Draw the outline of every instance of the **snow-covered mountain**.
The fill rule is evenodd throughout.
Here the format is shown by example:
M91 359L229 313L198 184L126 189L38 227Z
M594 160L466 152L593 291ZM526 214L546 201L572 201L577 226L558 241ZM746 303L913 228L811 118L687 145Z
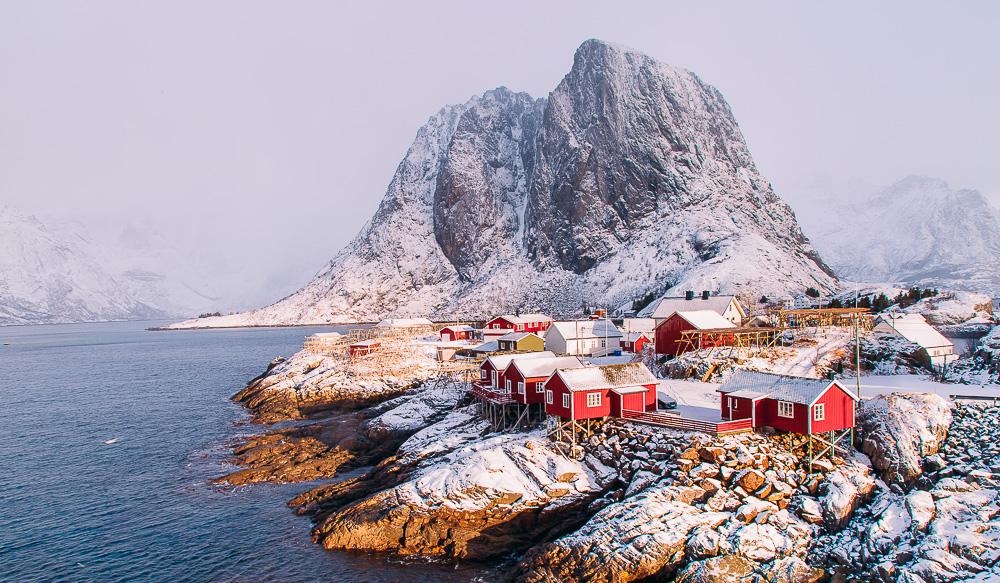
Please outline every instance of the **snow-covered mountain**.
M0 205L0 319L1 325L154 318L167 315L161 310L138 300L123 283L105 268L98 259L88 252L89 242L79 235L51 229L33 216L23 214L5 205Z
M828 199L821 212L811 213L804 223L821 254L841 277L858 281L889 282L1000 294L1000 214L978 191L952 188L943 180L910 175L868 199L840 204Z
M38 218L3 204L0 212L0 325L143 319L187 316L219 308L221 300L205 290L206 277L198 275L189 258L175 248L150 225L119 225L97 232L77 221L51 217Z
M271 306L240 315L189 322L182 325L255 325L363 321L394 315L431 315L443 318L474 317L501 310L538 309L559 314L575 311L583 303L616 306L654 290L695 289L776 294L813 286L828 289L837 283L804 236L789 206L778 198L756 168L735 119L721 94L689 71L668 66L635 51L590 39L577 50L571 71L544 101L502 87L438 111L418 132L373 218L310 284Z

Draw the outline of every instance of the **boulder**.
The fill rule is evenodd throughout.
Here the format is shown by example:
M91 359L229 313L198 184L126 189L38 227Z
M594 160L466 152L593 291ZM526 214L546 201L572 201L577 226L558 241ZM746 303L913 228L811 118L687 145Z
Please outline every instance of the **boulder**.
M857 410L857 424L862 450L886 482L908 484L913 482L923 471L923 459L936 454L944 441L953 418L949 403L939 395L928 393L895 393L861 401Z
M766 479L763 473L755 469L746 469L738 472L733 478L733 482L741 487L747 492L754 492L761 488Z
M674 580L677 583L719 583L748 582L753 581L756 564L743 556L730 554L693 562L689 564L679 572Z
M822 509L825 523L830 530L838 530L844 526L858 506L865 502L874 490L876 485L875 479L868 467L852 460L836 469L827 476L827 490L821 501Z

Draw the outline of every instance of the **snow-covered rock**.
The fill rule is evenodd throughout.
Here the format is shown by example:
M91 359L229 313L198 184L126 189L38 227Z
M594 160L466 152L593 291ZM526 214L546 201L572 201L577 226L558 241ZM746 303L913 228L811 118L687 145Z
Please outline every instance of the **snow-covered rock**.
M544 101L502 87L440 111L421 128L393 178L375 216L314 280L301 290L268 307L239 315L185 322L183 327L367 321L389 316L432 315L446 319L530 308L560 314L575 313L583 301L616 306L667 287L776 294L811 286L830 290L836 282L802 233L789 206L779 199L756 167L723 95L692 73L660 63L641 53L591 39L578 48L571 71Z
M952 418L950 404L943 398L933 393L894 393L860 401L857 410L857 426L863 452L887 482L909 483L922 473L922 459L936 453L946 437Z

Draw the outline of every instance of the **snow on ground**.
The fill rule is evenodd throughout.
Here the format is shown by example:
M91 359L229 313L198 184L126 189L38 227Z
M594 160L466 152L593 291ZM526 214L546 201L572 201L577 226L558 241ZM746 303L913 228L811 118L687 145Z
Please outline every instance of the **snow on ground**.
M711 421L722 421L720 409L720 396L717 390L721 385L690 380L660 380L657 394L671 396L677 403L677 411L683 418Z
M868 398L894 392L925 392L934 393L946 398L955 395L992 398L1000 398L1000 384L985 384L980 386L945 383L934 381L930 377L921 375L872 375L861 377L861 397ZM856 386L853 378L847 378L842 381L852 387Z

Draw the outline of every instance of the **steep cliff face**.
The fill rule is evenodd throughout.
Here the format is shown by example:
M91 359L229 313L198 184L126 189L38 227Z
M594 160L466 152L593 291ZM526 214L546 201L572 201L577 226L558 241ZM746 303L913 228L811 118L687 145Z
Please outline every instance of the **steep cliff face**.
M577 50L572 69L545 101L501 88L441 110L422 127L391 182L379 210L359 235L304 289L268 307L244 314L181 324L187 326L287 324L373 320L388 316L429 315L445 318L484 316L498 310L537 309L559 314L573 312L583 302L615 306L655 290L672 287L771 294L813 286L829 289L836 283L802 233L790 208L778 198L756 169L735 120L720 93L690 72L670 67L629 49L590 39Z
M528 185L535 164L535 146L544 100L535 99L524 93L513 93L504 87L485 94L463 113L451 138L438 176L433 211L435 239L464 282L474 281L502 261L521 253Z

